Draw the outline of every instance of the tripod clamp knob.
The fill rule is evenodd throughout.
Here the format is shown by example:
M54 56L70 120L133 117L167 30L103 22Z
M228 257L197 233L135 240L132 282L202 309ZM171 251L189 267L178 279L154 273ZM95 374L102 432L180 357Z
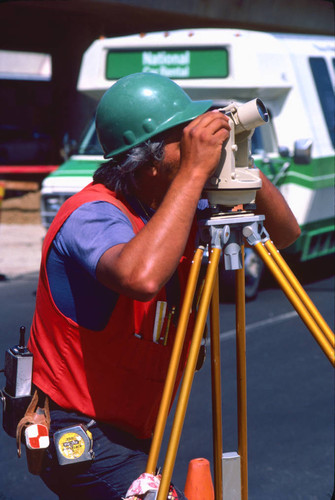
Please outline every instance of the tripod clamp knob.
M264 242L269 240L270 239L269 234L263 225L258 222L255 222L249 225L245 226L244 225L242 232L244 237L245 237L249 244L253 246L258 243L264 243Z
M211 242L211 247L214 248L218 248L222 249L223 246L227 244L230 238L231 233L229 225L225 225L218 227L214 226L210 226L209 229L210 236Z

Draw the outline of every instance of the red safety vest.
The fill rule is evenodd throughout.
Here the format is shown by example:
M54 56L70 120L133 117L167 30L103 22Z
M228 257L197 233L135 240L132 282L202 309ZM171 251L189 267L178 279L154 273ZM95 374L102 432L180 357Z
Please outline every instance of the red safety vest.
M139 232L144 225L140 218L125 201L117 198L115 194L100 184L91 184L63 204L46 235L43 246L40 275L37 292L36 307L28 346L34 357L33 382L62 408L75 410L99 420L108 422L129 432L140 438L150 437L155 424L175 335L174 321L169 321L170 310L166 312L161 328L162 336L168 331L166 344L153 342L153 332L158 301L166 301L165 287L150 302L140 302L125 296L120 295L106 327L100 331L92 331L82 327L62 314L54 303L50 290L46 269L47 255L53 240L59 229L72 212L81 205L90 201L100 200L109 202L121 209L131 221L135 233ZM178 273L182 298L194 250L195 224L178 268ZM185 362L189 342L185 342L175 388L176 392ZM187 335L189 341L193 321L191 321Z

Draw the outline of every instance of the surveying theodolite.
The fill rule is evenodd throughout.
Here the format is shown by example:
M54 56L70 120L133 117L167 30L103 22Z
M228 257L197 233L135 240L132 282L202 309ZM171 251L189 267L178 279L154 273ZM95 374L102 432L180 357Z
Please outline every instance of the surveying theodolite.
M214 491L216 500L248 500L247 423L245 313L244 251L243 238L254 248L277 280L280 286L330 361L334 366L334 335L270 239L263 225L264 215L254 215L256 191L262 186L258 170L254 166L250 151L251 137L255 128L267 122L269 118L266 108L259 98L242 105L234 103L220 110L228 115L231 128L230 138L222 151L222 157L214 175L205 185L205 194L209 202L208 217L200 222L200 244L196 250L189 275L184 299L180 314L174 345L146 469L147 473L154 475L161 446L189 318L198 281L204 250L208 244L210 250L209 259L187 362L181 386L159 488L156 499L163 500L167 498L196 366L208 314L210 312L213 435L214 475ZM223 454L222 443L221 379L220 358L219 291L218 268L222 252L225 269L235 271L236 287L237 390L238 426L238 453ZM237 205L243 205L241 210L231 211Z

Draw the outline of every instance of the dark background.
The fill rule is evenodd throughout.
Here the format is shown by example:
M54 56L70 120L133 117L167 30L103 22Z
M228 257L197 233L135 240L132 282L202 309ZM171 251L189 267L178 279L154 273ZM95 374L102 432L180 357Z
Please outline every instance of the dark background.
M46 135L50 138L50 155L44 163L59 164L62 160L60 152L64 135L68 133L71 139L79 140L83 128L94 111L95 104L86 97L76 91L78 73L83 53L96 38L159 30L169 30L178 28L221 27L304 33L334 34L333 2L326 0L244 0L186 0L182 2L175 0L123 0L119 1L103 0L0 0L0 50L34 51L50 54L52 58L52 80L48 82L37 82L0 79L0 143L2 126L9 125Z

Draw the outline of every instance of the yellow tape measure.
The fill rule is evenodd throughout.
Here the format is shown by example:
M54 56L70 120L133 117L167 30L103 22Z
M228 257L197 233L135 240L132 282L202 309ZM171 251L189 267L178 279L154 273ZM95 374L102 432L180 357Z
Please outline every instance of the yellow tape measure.
M71 464L86 461L90 461L94 459L93 444L93 438L91 433L84 424L79 424L74 426L65 428L54 433L54 440L59 464L62 465Z

